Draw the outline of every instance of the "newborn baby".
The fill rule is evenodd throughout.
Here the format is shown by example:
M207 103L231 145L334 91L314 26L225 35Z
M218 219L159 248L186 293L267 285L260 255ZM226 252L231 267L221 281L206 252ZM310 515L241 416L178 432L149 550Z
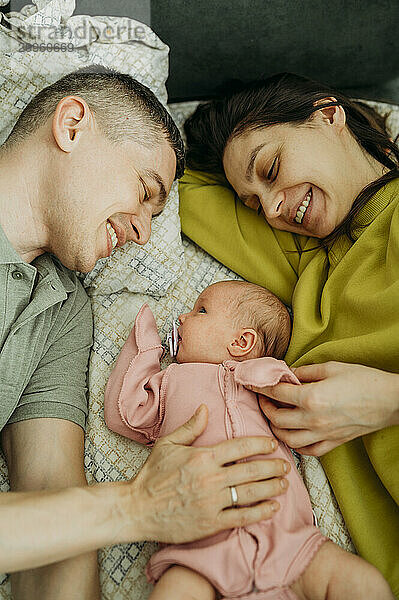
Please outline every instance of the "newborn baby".
M158 437L168 434L187 421L202 402L208 405L209 425L193 445L208 446L230 438L249 435L273 435L258 405L257 395L244 386L262 387L283 381L299 384L298 380L282 360L290 339L290 319L286 309L279 299L266 289L246 282L229 281L213 284L200 294L192 311L180 316L177 363L162 371L159 362L163 350L152 313L146 304L140 309L133 328L116 362L105 391L105 419L110 429L146 445L152 445ZM296 469L289 449L281 441L271 458L282 458L291 463L286 493L278 497L280 508L271 519L218 534L196 542L177 545L167 545L151 557L147 567L147 578L155 585L151 600L173 600L229 598L240 599L294 599L393 598L388 585L376 569L358 557L347 553L325 538L314 524L311 506L305 486ZM232 505L239 505L240 486L230 488Z

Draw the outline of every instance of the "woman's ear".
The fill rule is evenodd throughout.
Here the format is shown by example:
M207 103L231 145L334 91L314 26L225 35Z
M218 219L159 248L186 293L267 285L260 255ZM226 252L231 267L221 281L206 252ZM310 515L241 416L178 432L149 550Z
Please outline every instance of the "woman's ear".
M79 141L82 133L88 127L90 120L90 110L86 102L81 98L77 96L66 96L58 104L54 113L52 123L52 132L56 143L61 150L67 153L71 152Z
M324 109L323 106L332 103L337 102L337 99L333 97L328 97L318 100L314 103L314 107L321 106L321 108L313 113L311 117L312 120L315 121L319 120L327 124L331 125L335 125L339 129L343 129L346 124L346 114L344 109L341 105L331 106L326 106Z
M247 355L253 350L256 345L258 338L257 332L253 329L248 328L241 330L238 334L229 344L227 348L229 354L233 357L239 358L243 357Z

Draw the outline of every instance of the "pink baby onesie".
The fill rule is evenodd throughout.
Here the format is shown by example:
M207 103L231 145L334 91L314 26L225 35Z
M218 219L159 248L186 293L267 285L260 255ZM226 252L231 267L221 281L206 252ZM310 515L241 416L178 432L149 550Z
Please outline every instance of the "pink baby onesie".
M119 434L150 446L160 437L173 431L191 417L200 404L206 403L210 413L207 428L193 446L208 446L234 437L251 436L274 436L258 405L257 395L245 388L243 384L258 386L274 385L281 381L300 383L284 362L268 357L241 362L227 361L222 364L198 363L173 364L161 372L159 363L163 350L155 321L149 306L145 304L141 307L132 330L117 360L106 387L104 411L108 427ZM147 578L154 584L171 565L182 565L200 573L227 599L279 600L296 598L295 594L288 588L303 572L319 548L326 539L315 526L309 497L287 446L280 441L278 449L266 457L283 458L291 463L291 469L287 477L289 484L287 492L277 497L281 507L271 518L252 525L223 532L196 542L177 545L167 545L151 557L147 567Z

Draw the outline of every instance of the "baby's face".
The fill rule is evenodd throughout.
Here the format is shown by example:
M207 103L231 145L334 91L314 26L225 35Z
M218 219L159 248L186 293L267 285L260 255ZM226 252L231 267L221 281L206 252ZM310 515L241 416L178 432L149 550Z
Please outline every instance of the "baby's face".
M236 297L237 291L234 285L221 282L212 285L204 290L197 299L193 308L190 312L180 315L179 319L181 324L178 329L179 335L179 347L177 355L177 362L181 363L192 362L205 362L217 364L231 358L227 349L237 330L231 311L232 299Z

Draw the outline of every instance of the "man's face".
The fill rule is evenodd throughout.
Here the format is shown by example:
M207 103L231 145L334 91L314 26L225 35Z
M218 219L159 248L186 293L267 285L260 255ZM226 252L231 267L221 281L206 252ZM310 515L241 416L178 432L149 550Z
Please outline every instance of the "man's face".
M130 241L143 245L149 240L152 217L162 211L173 181L176 167L175 153L164 137L155 145L149 148L133 141L115 144L108 139L97 129L87 132L73 151L69 153L55 152L54 157L54 170L50 178L46 209L46 224L48 228L49 247L45 249L56 255L68 268L88 273L100 258L109 256L117 238L119 247Z

